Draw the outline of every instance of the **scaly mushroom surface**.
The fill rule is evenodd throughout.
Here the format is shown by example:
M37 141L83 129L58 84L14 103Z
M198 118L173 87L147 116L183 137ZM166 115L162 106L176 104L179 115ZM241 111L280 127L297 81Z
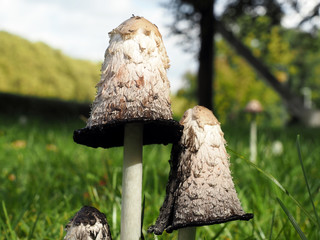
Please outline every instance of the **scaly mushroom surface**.
M183 134L178 144L174 144L172 149L170 163L171 169L167 186L167 195L160 210L160 214L155 225L150 227L148 231L159 235L165 230L168 232L182 228L222 223L235 220L248 220L252 218L253 214L246 214L242 208L236 192L229 167L229 156L225 149L226 142L218 121L211 111L201 106L197 106L186 111L180 122L184 127Z
M181 127L178 122L174 121L172 117L170 94L170 84L167 77L166 72L169 67L169 59L163 43L161 34L156 26L144 18L135 16L127 20L114 29L109 34L110 39L109 45L105 53L105 59L101 69L101 77L100 81L97 85L97 92L86 127L75 131L74 136L75 142L92 147L99 147L108 148L112 147L123 146L124 142L124 133L125 125L129 123L143 123L143 144L166 144L178 141L181 135Z
M142 187L142 149L145 144L166 144L178 141L182 133L182 126L172 118L170 95L170 85L166 73L169 66L169 60L158 28L146 19L134 16L124 22L109 33L110 39L109 46L105 53L105 59L101 71L101 78L97 86L97 94L93 103L90 116L87 122L87 126L74 132L74 142L92 147L101 147L106 148L124 146L124 154L122 178L121 238L123 240L139 240L141 233L141 209Z
M100 211L93 207L88 206L84 206L79 210L66 226L67 233L63 240L112 240L110 231L109 226L107 222L105 214L101 213Z

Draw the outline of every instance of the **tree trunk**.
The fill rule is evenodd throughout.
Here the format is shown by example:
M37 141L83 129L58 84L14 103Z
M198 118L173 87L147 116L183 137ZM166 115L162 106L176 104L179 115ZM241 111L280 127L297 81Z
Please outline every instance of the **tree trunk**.
M199 11L201 15L200 24L200 45L199 58L198 81L198 87L197 92L199 105L205 106L209 109L214 110L213 107L214 92L213 90L214 68L213 62L214 56L214 13L213 15L214 1L210 0L203 5Z
M320 126L320 110L315 110L309 109L304 106L302 98L297 96L290 91L290 89L281 84L276 78L269 70L260 60L253 56L249 48L248 48L234 36L232 32L228 31L220 21L215 21L215 25L216 29L224 38L238 53L240 55L263 77L280 96L284 102L290 114L301 122L309 126Z

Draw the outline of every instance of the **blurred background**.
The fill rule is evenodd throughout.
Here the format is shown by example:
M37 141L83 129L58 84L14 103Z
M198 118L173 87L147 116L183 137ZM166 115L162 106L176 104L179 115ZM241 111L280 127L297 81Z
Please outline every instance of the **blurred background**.
M218 115L221 122L236 120L247 103L252 99L260 100L265 109L268 123L282 125L291 122L305 122L300 113L312 108L317 110L319 103L319 21L319 0L236 1L183 1L144 1L132 0L110 1L49 1L1 0L0 19L1 41L0 92L86 102L91 103L95 94L94 86L99 80L100 66L103 60L104 52L108 45L108 33L133 14L143 16L158 26L163 36L171 63L168 73L172 91L174 112L178 117L190 106L199 103L211 109Z
M158 26L163 38L171 64L168 75L171 86L171 98L174 117L178 121L186 110L198 104L205 106L213 111L221 123L228 144L232 171L238 194L245 210L255 214L255 221L223 224L219 226L201 228L197 233L197 239L304 239L320 239L320 223L316 209L319 205L320 178L318 173L320 150L320 0L120 0L114 1L104 0L0 0L0 239L63 239L64 225L73 214L85 204L94 206L106 213L115 240L119 239L121 187L122 149L93 149L75 144L72 138L73 131L85 126L96 91L95 86L100 79L100 69L109 40L108 33L133 15L142 16ZM147 227L154 223L165 194L165 187L169 172L170 147L158 146L146 146L144 150L144 186L146 202L143 233L147 239L176 239L176 233L168 234L158 238L146 234ZM252 150L252 125L255 129L255 153L252 159ZM255 113L248 104L253 100L261 105ZM301 137L301 149L296 137L299 133Z

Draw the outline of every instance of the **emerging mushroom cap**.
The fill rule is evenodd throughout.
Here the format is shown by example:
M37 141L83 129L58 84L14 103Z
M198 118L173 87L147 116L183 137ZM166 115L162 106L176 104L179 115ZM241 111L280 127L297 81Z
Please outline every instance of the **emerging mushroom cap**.
M170 162L171 168L169 179L167 186L167 196L160 210L160 214L155 225L150 227L148 231L157 234L161 234L165 230L168 232L185 227L215 224L236 220L248 220L252 218L253 214L246 214L243 210L234 187L229 167L229 158L225 146L226 142L218 121L211 111L201 106L197 106L186 111L180 122L184 127L183 134L179 143L173 145Z
M106 216L95 208L88 206L84 206L79 210L66 226L67 233L63 240L112 240L111 235L108 223L107 224Z
M135 122L143 122L145 127L143 139L145 144L161 143L166 144L171 143L178 140L181 135L181 127L177 122L172 119L171 103L170 98L170 84L167 78L166 71L169 67L169 60L162 39L160 32L156 26L147 20L141 17L131 17L109 33L110 39L109 46L105 53L105 59L101 71L101 77L100 81L97 85L97 93L92 106L90 117L87 122L86 128L75 131L74 136L74 140L78 143L94 147L103 147L105 148L119 146L123 146L123 129L125 124Z
M245 110L246 112L251 113L259 113L263 112L263 108L259 101L254 99L255 100L252 100L246 105Z

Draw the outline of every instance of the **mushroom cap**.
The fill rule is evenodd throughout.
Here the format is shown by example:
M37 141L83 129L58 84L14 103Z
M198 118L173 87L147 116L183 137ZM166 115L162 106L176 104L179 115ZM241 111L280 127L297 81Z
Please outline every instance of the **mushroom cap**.
M133 16L125 21L121 24L115 29L114 29L108 34L114 34L119 33L123 36L126 36L132 38L133 35L137 34L138 30L141 29L143 30L145 35L149 35L152 32L158 36L158 37L162 38L162 37L156 25L151 23L151 22L146 19L142 17L137 16Z
M184 127L183 134L178 144L174 144L172 149L170 162L171 166L169 181L167 185L167 195L163 205L160 210L160 214L154 226L150 227L148 231L157 234L161 234L165 229L168 233L180 228L195 226L217 224L235 220L248 220L252 218L253 214L246 214L242 208L236 192L229 167L229 155L227 154L225 146L226 142L218 121L211 111L201 106L197 106L192 109L187 110L180 122Z
M125 124L138 122L143 124L143 145L156 144L162 144L166 145L170 143L178 142L181 136L183 127L177 121L173 120L167 120L161 119L151 120L143 118L138 119L121 120L109 122L106 124L101 124L90 127L88 127L74 131L73 139L77 143L85 145L91 147L95 148L100 147L104 148L119 147L124 145L124 128Z
M263 108L259 101L254 99L255 100L248 101L250 102L246 105L245 110L245 112L252 113L259 113L263 112Z
M114 29L109 33L110 39L109 46L106 51L104 63L102 64L100 81L97 85L97 93L94 101L92 105L90 116L87 122L87 127L74 131L74 142L92 147L101 147L105 148L123 146L124 130L124 124L140 122L144 124L144 136L143 144L166 144L176 142L180 138L182 128L179 123L173 120L172 116L170 96L170 84L167 78L166 71L169 67L169 60L162 39L160 32L156 26L144 18L134 16L124 22Z
M66 226L67 233L63 240L85 239L88 240L90 239L95 240L112 240L109 226L107 222L105 214L101 213L100 211L93 207L88 206L84 206L79 210Z

